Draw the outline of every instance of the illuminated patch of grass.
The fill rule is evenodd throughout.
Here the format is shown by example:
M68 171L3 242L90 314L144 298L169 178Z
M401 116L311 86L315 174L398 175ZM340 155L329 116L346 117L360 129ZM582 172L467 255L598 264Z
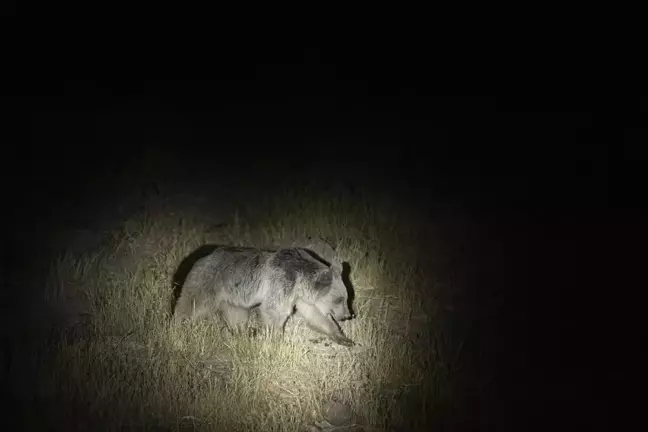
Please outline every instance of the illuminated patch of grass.
M319 198L297 193L266 204L260 213L267 215L262 221L244 221L235 213L227 226L215 230L181 213L166 215L144 213L126 222L105 249L78 256L65 255L53 264L46 301L63 315L85 318L57 321L58 332L29 355L38 370L36 391L23 397L27 410L24 417L37 426L39 417L50 429L85 430L163 429L168 430L300 430L320 419L323 405L332 398L352 407L353 423L368 428L385 428L395 425L420 429L433 423L440 407L447 407L451 394L446 362L437 349L437 305L435 301L436 268L443 266L441 249L418 250L422 236L428 236L407 219L408 213L389 203L323 194ZM338 246L340 257L350 264L356 319L342 323L343 332L365 349L357 351L331 345L292 316L283 338L260 333L254 337L230 335L219 321L174 327L169 322L173 295L172 278L182 260L202 244L232 244L258 246L290 244L310 236L321 237ZM38 418L29 417L42 406L47 408ZM22 375L12 377L19 385Z

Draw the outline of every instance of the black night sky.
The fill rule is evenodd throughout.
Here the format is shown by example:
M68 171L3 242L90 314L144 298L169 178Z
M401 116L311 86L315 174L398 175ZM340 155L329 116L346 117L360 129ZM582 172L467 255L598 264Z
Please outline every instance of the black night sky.
M17 139L4 139L5 215L5 273L10 284L43 271L52 254L67 247L68 232L103 232L139 205L135 186L150 194L160 193L158 182L173 186L175 192L205 191L215 184L234 195L240 186L264 196L277 194L290 185L311 182L352 192L370 190L423 211L432 223L440 215L457 215L473 238L465 264L465 287L457 304L466 316L479 317L475 333L465 347L465 413L480 413L501 430L513 425L532 425L559 418L571 425L597 424L607 412L590 401L604 376L582 359L587 346L595 340L582 321L598 313L594 305L609 262L601 254L616 246L612 230L632 231L643 224L631 207L641 206L637 200L610 197L608 180L613 169L623 168L626 182L633 185L642 156L636 143L643 134L628 130L622 165L614 166L618 154L594 126L609 117L590 96L439 96L438 88L386 74L368 73L368 68L309 55L289 65L241 65L219 80L164 81L142 80L45 81L22 87L3 99L19 108L12 120ZM19 301L28 303L37 291L6 285L4 318L20 322ZM479 377L485 383L482 394L470 395L470 381ZM245 197L226 197L245 208Z

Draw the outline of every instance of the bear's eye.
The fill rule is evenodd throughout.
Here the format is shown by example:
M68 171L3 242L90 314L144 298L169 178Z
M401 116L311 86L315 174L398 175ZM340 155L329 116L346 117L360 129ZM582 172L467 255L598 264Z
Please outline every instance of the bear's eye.
M335 299L334 302L335 304L339 304L343 302L344 299L341 297L339 297Z

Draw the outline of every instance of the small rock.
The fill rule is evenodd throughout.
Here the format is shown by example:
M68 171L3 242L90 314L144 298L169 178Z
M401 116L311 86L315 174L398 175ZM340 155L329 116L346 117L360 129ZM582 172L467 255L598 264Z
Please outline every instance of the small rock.
M335 426L341 426L350 423L352 412L350 407L341 403L333 401L330 401L325 404L324 409L324 418L330 423Z

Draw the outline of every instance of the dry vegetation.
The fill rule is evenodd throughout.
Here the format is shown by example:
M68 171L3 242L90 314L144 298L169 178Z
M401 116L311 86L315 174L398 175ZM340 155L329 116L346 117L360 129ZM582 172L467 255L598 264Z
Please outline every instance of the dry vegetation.
M225 226L210 226L210 221L195 215L146 210L132 217L107 239L102 248L76 256L65 254L52 264L47 286L48 338L38 338L15 355L15 367L11 377L15 388L24 388L22 419L30 428L53 430L305 430L332 426L323 421L325 405L335 400L351 408L352 418L336 430L389 430L393 427L418 430L437 425L451 414L454 394L448 370L456 354L446 348L440 316L439 290L447 288L441 272L448 263L431 228L422 232L412 215L391 202L336 195L307 196L296 193L262 204L263 221L248 221L234 214ZM170 324L174 274L183 259L203 244L228 244L262 246L297 244L309 236L318 236L336 245L341 258L349 264L356 319L342 323L343 331L360 346L350 349L330 344L294 317L289 319L283 339L260 333L253 337L231 335L220 326L200 323L177 328Z

